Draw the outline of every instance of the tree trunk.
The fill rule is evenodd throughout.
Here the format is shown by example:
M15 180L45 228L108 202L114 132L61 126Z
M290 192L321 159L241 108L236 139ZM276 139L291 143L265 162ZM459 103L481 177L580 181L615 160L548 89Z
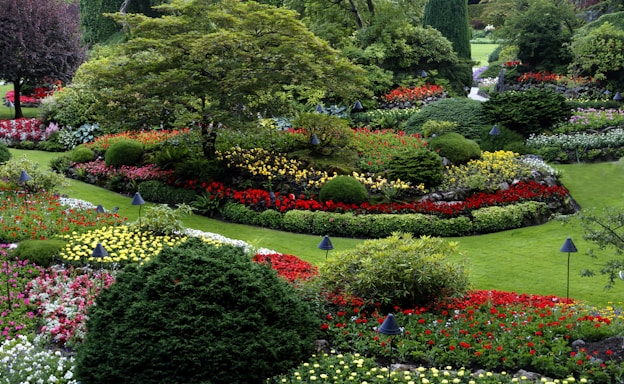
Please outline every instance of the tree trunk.
M216 152L216 140L217 136L216 131L213 126L213 124L208 116L205 116L203 121L200 124L202 140L202 145L203 153L205 158L211 160L215 158Z
M14 119L23 118L23 114L21 106L21 82L19 80L13 81L14 95L14 104L15 114Z
M360 14L356 4L354 0L349 0L349 2L351 6L351 12L353 12L356 19L356 23L357 23L359 29L362 29L364 25L363 20Z

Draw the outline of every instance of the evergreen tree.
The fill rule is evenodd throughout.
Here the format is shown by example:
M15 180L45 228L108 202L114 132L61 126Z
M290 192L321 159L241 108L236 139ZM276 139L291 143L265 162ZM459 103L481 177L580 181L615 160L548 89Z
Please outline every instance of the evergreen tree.
M425 7L424 18L424 25L433 27L441 32L452 44L455 51L460 59L471 59L470 38L470 29L468 21L468 15L467 0L429 0Z

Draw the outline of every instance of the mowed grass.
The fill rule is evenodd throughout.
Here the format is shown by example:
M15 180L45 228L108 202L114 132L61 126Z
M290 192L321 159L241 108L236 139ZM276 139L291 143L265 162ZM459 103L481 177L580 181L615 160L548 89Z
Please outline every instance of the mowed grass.
M462 256L456 259L466 259L473 289L489 289L534 294L566 296L568 272L568 254L559 251L567 237L572 238L579 252L570 254L569 296L596 306L603 306L624 301L622 293L624 282L619 281L613 289L605 291L606 277L601 275L589 278L580 276L581 270L588 268L598 270L614 252L610 251L602 252L597 260L585 255L589 248L596 247L583 239L583 230L573 217L567 222L555 220L543 225L484 235L447 239L459 243ZM266 248L283 253L292 254L317 265L325 262L325 251L317 249L321 236L298 234L230 223L195 215L183 219L187 227L220 234L229 238L243 240L257 248ZM613 209L624 209L624 169L621 163L602 163L598 164L583 164L557 165L563 172L562 181L583 209L600 209L606 207ZM69 196L102 205L108 209L119 205L119 213L132 221L138 219L138 207L131 205L131 197L122 195L71 179L71 185L61 192ZM26 156L47 168L50 160L60 154L10 149L14 156ZM360 239L337 238L331 237L335 249L329 252L330 260L338 252L354 248L364 240Z
M7 107L4 97L5 97L7 91L13 90L13 84L5 84L0 86L0 120L11 119L15 118L15 109ZM22 110L24 117L38 117L38 108L26 108L22 107Z
M490 54L494 51L499 44L471 44L471 55L472 59L476 62L475 66L478 67L488 65L488 58Z

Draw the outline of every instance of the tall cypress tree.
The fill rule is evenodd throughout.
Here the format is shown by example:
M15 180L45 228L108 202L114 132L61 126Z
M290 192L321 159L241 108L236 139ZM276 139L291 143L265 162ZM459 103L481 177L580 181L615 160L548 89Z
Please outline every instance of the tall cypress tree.
M423 21L425 26L430 26L441 32L452 44L453 48L459 59L458 63L454 65L439 68L439 75L449 80L453 91L458 94L463 94L465 89L472 86L472 63L470 41L470 32L468 12L468 0L428 0L425 6Z
M460 59L471 59L470 38L470 30L468 16L468 5L467 0L429 0L425 6L423 22L425 26L430 26L438 30L451 42L456 53Z

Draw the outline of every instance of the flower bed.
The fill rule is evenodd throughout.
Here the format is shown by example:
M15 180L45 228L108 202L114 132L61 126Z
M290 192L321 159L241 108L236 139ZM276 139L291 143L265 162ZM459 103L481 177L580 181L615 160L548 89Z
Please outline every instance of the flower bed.
M26 141L34 141L36 142L46 140L45 130L41 129L41 123L38 119L30 118L18 118L20 119L6 120L0 120L0 139L8 143Z

